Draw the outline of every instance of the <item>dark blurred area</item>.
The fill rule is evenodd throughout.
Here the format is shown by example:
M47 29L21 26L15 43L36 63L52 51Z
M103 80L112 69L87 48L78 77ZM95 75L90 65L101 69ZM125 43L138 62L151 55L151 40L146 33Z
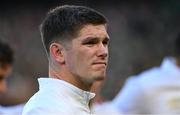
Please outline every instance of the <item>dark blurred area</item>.
M59 5L69 4L70 5L84 5L96 9L105 15L109 21L109 26L108 30L111 38L110 45L110 58L109 62L108 75L102 90L100 94L108 100L112 99L121 88L126 78L131 75L140 73L140 72L153 66L157 66L161 63L163 56L173 55L173 46L172 48L173 41L180 29L180 0L138 0L134 1L126 0L113 0L109 1L101 0L43 0L36 1L34 0L24 1L18 1L2 0L0 3L0 38L8 42L14 48L16 56L12 75L8 78L8 92L0 96L0 103L5 105L25 102L36 92L38 87L37 82L37 78L42 77L48 77L48 62L40 37L39 26L48 11L53 8Z

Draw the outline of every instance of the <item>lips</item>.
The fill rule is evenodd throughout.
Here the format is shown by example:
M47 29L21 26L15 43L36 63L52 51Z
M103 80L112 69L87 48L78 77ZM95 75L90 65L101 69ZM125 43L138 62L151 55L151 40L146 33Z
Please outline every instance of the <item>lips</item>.
M106 67L107 63L105 62L94 62L93 65L105 65Z

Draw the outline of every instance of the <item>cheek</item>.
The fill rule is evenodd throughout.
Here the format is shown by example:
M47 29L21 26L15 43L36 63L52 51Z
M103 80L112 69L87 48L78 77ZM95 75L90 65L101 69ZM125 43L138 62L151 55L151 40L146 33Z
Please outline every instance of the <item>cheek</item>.
M89 52L82 50L84 51L78 51L72 60L74 61L72 62L75 70L80 73L84 73L85 71L85 73L89 70L90 66L91 62L92 63L91 59L92 61L92 57L90 57Z
M77 55L77 58L80 63L84 63L83 62L86 64L87 63L91 63L92 59L93 61L94 56L93 52L90 50L84 50L80 51Z
M66 55L67 59L67 65L71 68L82 70L83 70L87 69L92 62L94 57L95 53L93 52L94 50L88 48L82 47L84 48L75 48L79 50L74 50L70 52L69 51L67 57Z
M83 67L86 60L86 57L84 53L79 51L72 51L74 52L69 52L66 58L66 63L69 68L74 69L82 68Z

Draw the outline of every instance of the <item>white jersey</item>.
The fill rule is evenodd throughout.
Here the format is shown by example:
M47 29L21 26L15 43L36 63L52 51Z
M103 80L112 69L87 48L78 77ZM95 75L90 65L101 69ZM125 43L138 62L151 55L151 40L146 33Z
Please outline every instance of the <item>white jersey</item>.
M64 81L56 79L50 78L42 78L38 79L40 87L40 90L31 98L30 99L26 105L23 111L23 115L78 115L83 114L81 115L91 114L91 111L89 107L89 101L96 95L93 93L89 93L91 92L84 91Z
M94 103L92 109L93 107L93 111L94 115L122 115L120 111L118 109L111 105L111 102L104 102L100 104L96 103Z
M0 115L22 115L23 107L24 109L24 104L16 104L18 105L4 106L0 106Z
M113 106L119 109L121 112L126 113L134 113L136 114L141 113L143 114L148 113L148 114L152 113L163 114L163 113L170 114L180 113L180 68L176 66L176 63L174 58L170 57L169 58L165 58L161 66L159 67L153 68L149 70L144 72L137 76L130 77L127 81L124 87L112 102Z

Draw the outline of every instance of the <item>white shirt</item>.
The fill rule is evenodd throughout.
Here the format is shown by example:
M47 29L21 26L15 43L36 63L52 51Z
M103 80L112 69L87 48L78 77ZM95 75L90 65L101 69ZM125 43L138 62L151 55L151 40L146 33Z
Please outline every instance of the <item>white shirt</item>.
M119 91L119 93L113 101L112 104L122 112L125 113L133 113L137 114L140 113L144 113L142 114L148 113L148 114L152 113L165 114L163 113L170 114L180 113L180 68L176 66L175 59L171 57L164 59L162 64L160 67L156 67L146 71L137 76L134 76L128 79L124 87L120 93Z
M0 115L22 115L22 111L23 111L24 104L16 104L18 105L4 106L0 106Z
M91 111L89 107L89 101L96 95L93 93L89 93L91 92L84 91L76 87L71 84L61 80L50 78L41 78L39 79L38 79L40 87L40 90L33 96L30 99L25 106L24 110L23 111L23 115L76 115L83 114L81 115L87 114L91 114Z
M122 115L120 111L118 111L118 109L111 105L111 102L104 102L100 104L96 103L94 103L92 107L94 115Z

